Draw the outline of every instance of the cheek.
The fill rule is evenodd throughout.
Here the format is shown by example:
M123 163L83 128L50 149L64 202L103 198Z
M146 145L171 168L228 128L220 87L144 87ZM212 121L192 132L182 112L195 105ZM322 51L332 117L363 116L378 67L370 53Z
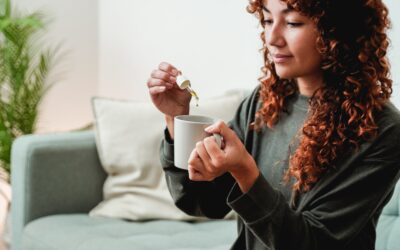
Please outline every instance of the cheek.
M312 35L308 35L310 36L303 36L296 38L296 42L293 43L293 52L295 55L296 59L305 65L313 65L315 66L320 64L321 62L321 56L318 51L316 47L316 37Z

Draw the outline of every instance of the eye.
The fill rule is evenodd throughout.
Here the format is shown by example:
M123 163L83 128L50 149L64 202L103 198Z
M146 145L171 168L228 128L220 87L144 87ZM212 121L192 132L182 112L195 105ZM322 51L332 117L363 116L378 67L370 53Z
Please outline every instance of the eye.
M267 20L262 20L262 23L265 25L271 25L273 23L272 19L265 19Z
M287 22L287 25L293 27L299 27L303 25L303 23L297 22Z

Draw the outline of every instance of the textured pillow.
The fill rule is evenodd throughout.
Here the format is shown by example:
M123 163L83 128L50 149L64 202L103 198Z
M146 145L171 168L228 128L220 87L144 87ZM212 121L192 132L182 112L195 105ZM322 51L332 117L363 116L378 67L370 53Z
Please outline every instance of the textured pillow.
M164 116L150 102L123 101L96 97L91 100L95 117L95 132L96 143L101 162L108 175L103 188L104 200L90 211L90 215L137 220L159 219L190 220L197 219L187 215L178 209L174 204L167 187L164 174L159 159L159 148L165 126ZM244 96L244 91L232 91L227 95L208 100L200 100L199 107L191 107L191 114L202 114L228 121L232 118L239 104Z

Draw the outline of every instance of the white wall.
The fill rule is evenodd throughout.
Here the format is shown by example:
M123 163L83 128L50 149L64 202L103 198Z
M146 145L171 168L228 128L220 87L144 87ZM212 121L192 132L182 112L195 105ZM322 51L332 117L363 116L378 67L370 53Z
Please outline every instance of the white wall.
M99 78L100 84L99 95L144 100L149 99L146 82L151 72L162 61L167 61L177 66L191 81L193 87L201 98L217 95L231 88L247 87L251 88L256 85L263 59L257 49L262 47L259 38L256 19L246 12L247 1L239 0L203 0L199 1L191 0L148 0L144 1L134 0L119 0L117 4L111 0L100 0L100 53Z
M47 14L52 20L49 27L49 31L44 39L51 45L57 45L62 42L62 50L66 55L60 62L57 72L63 71L63 78L57 78L57 82L44 99L40 107L40 115L38 123L38 132L66 131L82 127L92 121L92 113L90 105L90 98L97 94L98 84L98 0L17 0L12 3L23 13L27 13L32 11L41 10Z
M256 20L244 10L248 0L97 0L14 0L14 4L22 10L30 10L43 9L53 17L54 21L49 32L50 43L64 42L62 47L68 51L68 56L63 62L68 68L64 81L59 82L49 93L42 104L39 125L39 132L63 131L77 128L83 126L92 120L90 97L97 95L128 99L149 100L145 83L152 69L156 67L160 61L169 61L181 69L191 80L201 99L217 95L230 88L251 88L257 84L257 79L260 75L261 55L258 51L261 45ZM389 55L392 65L392 73L395 85L392 101L400 108L400 12L399 0L384 0L389 7L394 29L389 33L392 43Z
M206 97L219 94L228 88L251 87L257 83L257 78L260 74L261 56L257 49L261 46L255 19L244 10L248 1L238 0L204 0L200 1L190 0L149 0L145 1L133 0L121 0L117 2L109 0L100 0L100 48L99 95L119 98L148 99L145 83L152 69L156 68L160 61L167 61L176 65L191 79L194 89L198 90L200 97ZM398 0L387 0L394 28L390 34L394 45L389 52L392 63L393 77L395 82L393 100L400 108L400 86L399 58L394 56L400 52L400 10Z

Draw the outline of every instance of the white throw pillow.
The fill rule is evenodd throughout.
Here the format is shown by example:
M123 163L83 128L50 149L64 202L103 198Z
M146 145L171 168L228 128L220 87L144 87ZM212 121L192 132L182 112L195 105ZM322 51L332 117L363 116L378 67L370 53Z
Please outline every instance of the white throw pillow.
M92 99L92 104L95 117L95 133L96 143L101 162L108 175L103 187L104 200L89 212L91 216L100 216L133 220L163 219L182 220L192 220L196 218L187 215L176 207L169 193L159 158L159 149L165 126L164 116L150 102L123 101L97 97ZM227 95L207 100L200 100L199 107L191 107L191 114L200 114L222 119L227 122L232 118L246 91L232 91Z

